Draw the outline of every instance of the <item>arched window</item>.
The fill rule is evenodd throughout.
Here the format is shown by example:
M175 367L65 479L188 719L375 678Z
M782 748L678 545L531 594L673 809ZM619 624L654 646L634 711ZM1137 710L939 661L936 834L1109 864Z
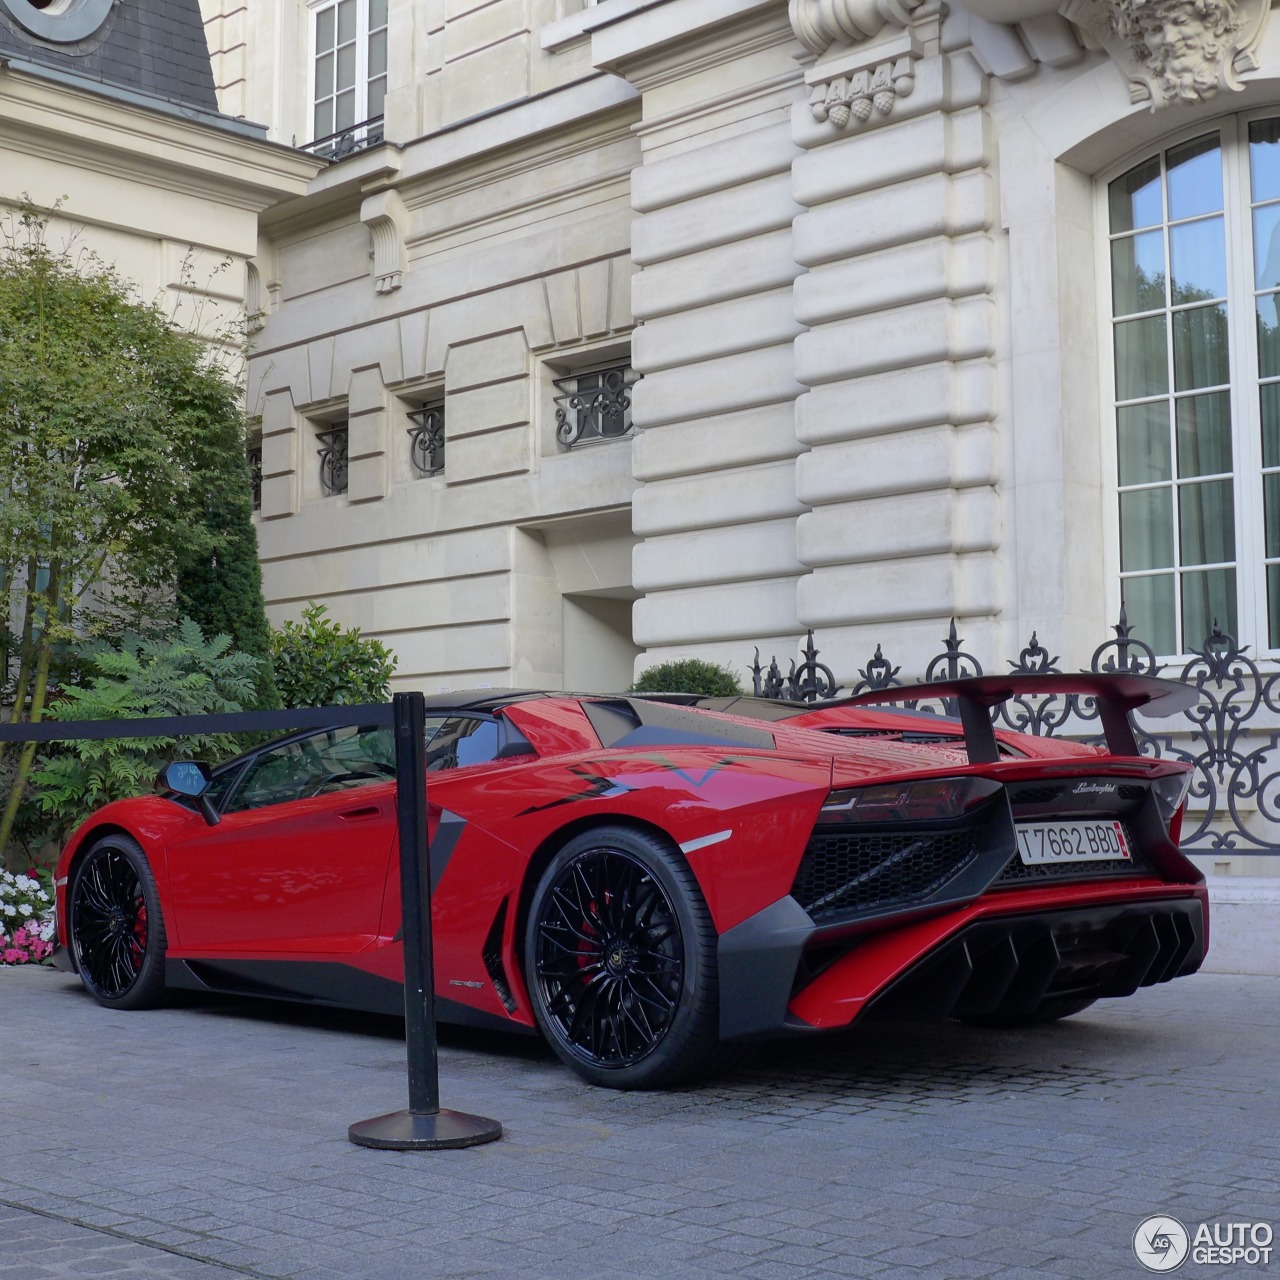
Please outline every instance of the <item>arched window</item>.
M1200 650L1214 622L1259 653L1280 651L1280 114L1231 119L1152 154L1106 183L1115 407L1114 414L1121 593L1135 632L1164 656Z

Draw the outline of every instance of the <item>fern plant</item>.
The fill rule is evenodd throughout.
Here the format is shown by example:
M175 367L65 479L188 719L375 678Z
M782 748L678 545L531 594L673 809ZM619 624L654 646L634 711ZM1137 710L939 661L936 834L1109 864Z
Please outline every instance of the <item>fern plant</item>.
M128 635L116 647L102 641L86 647L83 656L95 675L84 687L66 687L48 714L51 721L109 720L240 711L254 700L260 659L231 649L232 641L224 634L206 642L197 624L184 618L175 637L157 640ZM236 739L227 735L198 734L184 737L165 736L69 742L41 758L33 777L36 805L62 834L102 804L151 790L160 767L177 757L214 761L236 754Z

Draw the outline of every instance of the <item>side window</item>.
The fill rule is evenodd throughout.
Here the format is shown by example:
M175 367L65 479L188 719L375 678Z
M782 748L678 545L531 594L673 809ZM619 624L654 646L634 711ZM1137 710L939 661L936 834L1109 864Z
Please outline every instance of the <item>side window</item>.
M490 761L496 757L500 743L497 723L491 720L469 717L451 717L446 720L429 740L427 752L427 772L450 769Z
M219 771L215 775L207 791L206 795L215 809L219 809L232 787L243 771L245 765L241 762Z
M250 763L225 812L237 812L395 779L394 744L391 731L387 728L345 727L324 731L265 750Z

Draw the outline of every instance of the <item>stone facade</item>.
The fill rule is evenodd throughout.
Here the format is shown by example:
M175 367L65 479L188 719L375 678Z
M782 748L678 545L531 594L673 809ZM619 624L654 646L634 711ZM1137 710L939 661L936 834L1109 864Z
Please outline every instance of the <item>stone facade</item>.
M1190 633L1199 589L1261 657L1280 653L1280 553L1268 524L1280 520L1280 463L1271 457L1267 359L1250 335L1248 150L1280 113L1280 35L1264 0L790 0L610 0L578 10L571 0L389 0L384 113L371 123L356 109L320 148L333 157L303 196L265 213L249 283L260 319L249 392L262 420L262 546L270 611L277 620L317 598L393 647L406 688L512 684L615 688L653 660L698 655L744 669L754 645L785 660L810 626L841 683L852 684L881 640L913 675L955 618L972 651L1013 656L1034 631L1069 666L1083 666L1127 595L1180 591L1169 618ZM1233 523L1229 564L1195 551L1191 517L1175 517L1171 565L1141 563L1118 502L1129 454L1117 460L1117 353L1108 193L1121 176L1155 156L1158 185L1175 168L1172 148L1212 133L1223 156L1231 287L1229 395L1235 443L1226 481L1235 507L1197 517ZM263 120L276 140L310 142L323 96L319 25L332 0L202 0L222 110ZM629 434L566 450L556 432L557 380L610 365L634 369ZM1180 308L1217 297L1211 280L1171 285L1173 477L1147 503L1208 501L1190 461L1189 391L1218 384L1184 379ZM444 407L444 470L419 476L409 462L411 412ZM347 491L326 495L318 455L334 425L346 424ZM372 104L378 0L351 0L368 96ZM1182 232L1171 194L1164 233L1179 275Z
M42 210L55 210L46 236L55 248L69 243L114 265L146 301L159 298L176 319L212 331L241 322L248 260L257 252L257 214L280 199L301 194L319 165L314 159L267 141L264 128L219 114L197 0L74 0L64 5L33 5L27 0L0 0L0 218L8 215L24 197Z

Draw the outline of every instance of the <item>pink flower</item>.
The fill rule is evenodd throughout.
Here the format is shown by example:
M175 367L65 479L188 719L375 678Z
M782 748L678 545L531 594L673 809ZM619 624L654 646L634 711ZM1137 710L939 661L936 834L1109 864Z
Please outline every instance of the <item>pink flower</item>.
M11 948L4 951L3 955L6 963L15 965L29 961L29 957L28 952L14 948Z
M21 948L25 948L29 946L31 941L26 928L20 928L14 932L12 942L14 947Z

